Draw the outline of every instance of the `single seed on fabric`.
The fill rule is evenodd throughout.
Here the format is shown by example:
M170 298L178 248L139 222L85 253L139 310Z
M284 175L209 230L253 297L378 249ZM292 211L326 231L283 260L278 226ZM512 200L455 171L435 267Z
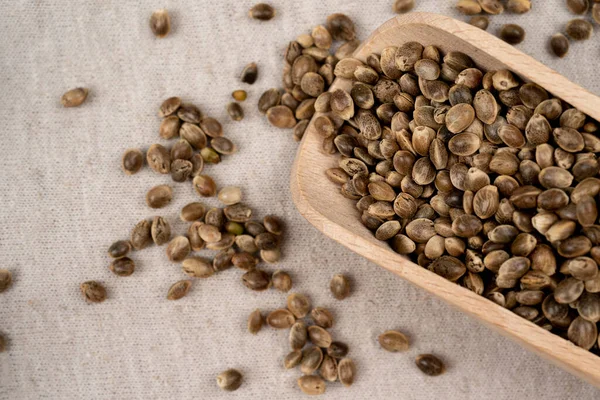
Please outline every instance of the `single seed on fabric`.
M61 103L65 108L76 107L80 106L86 99L88 95L89 91L87 88L83 88L79 87L79 88L72 89L63 94L61 98Z
M270 20L275 17L276 13L275 9L270 5L265 3L258 3L252 7L249 11L249 16L254 19L262 21L266 21Z
M152 32L155 36L159 38L163 38L169 34L171 27L171 22L170 17L166 9L160 9L153 12L150 18L150 28Z
M86 301L90 303L99 303L104 301L107 297L106 290L103 285L98 282L94 281L88 281L80 284L80 290Z
M216 377L217 384L220 388L226 391L235 391L241 386L242 382L242 374L237 370L233 369L229 369L222 372Z
M132 175L137 173L142 167L144 163L144 154L138 149L127 149L123 155L122 159L122 163L121 163L123 171L128 175Z

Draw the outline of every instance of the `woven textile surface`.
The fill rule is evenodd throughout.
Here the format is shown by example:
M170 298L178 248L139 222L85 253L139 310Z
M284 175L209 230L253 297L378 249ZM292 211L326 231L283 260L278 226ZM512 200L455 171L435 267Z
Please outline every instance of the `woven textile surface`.
M598 399L599 391L411 285L320 234L297 213L289 193L289 177L297 147L290 130L273 129L255 107L261 92L280 85L282 56L288 41L324 22L327 15L341 11L354 19L361 39L392 16L391 1L332 0L272 1L277 10L276 18L266 23L248 19L247 12L254 2L245 0L14 1L0 3L0 122L0 266L12 270L15 284L0 296L0 330L8 339L8 351L0 355L0 399L304 399L296 383L300 370L284 370L282 361L288 350L287 332L265 328L254 337L246 331L246 318L253 309L271 310L284 306L286 296L274 290L258 293L243 287L240 270L232 269L195 283L187 297L174 303L165 299L169 285L185 277L179 265L168 262L163 245L132 253L138 269L131 277L120 278L108 271L107 247L117 239L126 239L135 222L158 214L168 219L175 234L184 234L188 226L177 217L182 206L195 200L217 207L217 198L200 200L190 184L178 184L145 168L135 176L126 176L119 167L123 150L159 142L157 109L163 99L177 94L223 122L225 135L237 144L239 152L206 169L220 187L237 184L258 218L274 213L286 221L283 258L277 267L291 273L295 291L308 294L314 304L329 308L335 314L334 339L347 343L358 370L355 384L348 389L337 383L329 384L324 399ZM566 59L554 58L547 49L548 39L572 18L562 0L534 1L534 9L526 15L492 16L491 33L508 21L521 24L527 31L526 40L517 47L595 93L600 94L598 32L587 42L573 44ZM400 329L412 338L409 352L394 354L381 350L376 336L386 329ZM425 377L414 365L416 355L433 352L445 360L448 372L436 378ZM171 11L173 30L165 39L156 39L147 27L151 11L165 7ZM151 210L145 203L145 191L158 184L172 184L175 199L163 210ZM78 289L79 283L93 279L105 283L110 298L102 304L85 304ZM241 88L249 92L243 122L232 122L224 110L233 90ZM237 368L245 375L242 387L232 394L221 391L215 383L216 374L227 368ZM352 277L353 294L343 302L333 299L327 286L335 272ZM79 86L90 87L90 98L79 108L63 109L59 100L65 90ZM454 1L418 0L416 10L436 12L464 19L453 8ZM240 69L252 60L259 64L259 80L252 86L239 82Z

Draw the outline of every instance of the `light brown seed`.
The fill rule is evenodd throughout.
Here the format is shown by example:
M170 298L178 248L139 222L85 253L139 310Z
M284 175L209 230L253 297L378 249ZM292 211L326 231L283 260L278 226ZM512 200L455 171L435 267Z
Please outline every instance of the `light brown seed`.
M163 102L159 108L158 112L158 116L162 118L167 117L175 113L181 105L181 99L178 97L170 97L163 101Z
M308 336L310 340L315 346L323 348L327 348L331 345L332 341L331 335L323 328L319 326L314 325L308 327Z
M166 185L159 185L152 188L147 192L146 197L146 202L149 207L154 208L160 208L164 207L169 204L172 199L172 190L170 186Z
M151 227L151 235L153 240L155 244L159 246L165 244L170 240L171 234L171 229L169 223L162 217L154 217Z
M556 288L554 292L554 298L558 303L563 304L567 304L571 303L575 301L580 297L583 292L585 287L583 282L577 279L572 277L568 277L559 283Z
M235 391L241 386L242 382L242 376L240 372L234 369L229 369L222 372L216 377L217 384L220 388L226 391Z
M448 129L453 133L459 133L465 130L473 121L475 117L475 111L471 105L463 103L453 106L446 114L445 123Z
M270 123L274 126L280 128L293 128L296 123L296 120L292 111L292 110L285 106L280 105L271 108L267 110L267 117Z
M343 385L347 387L351 386L354 382L356 373L356 368L354 363L352 359L347 358L343 358L338 364L338 376L339 380Z
M500 14L504 11L504 7L500 1L498 0L477 0L478 2L486 13L495 15L496 14Z
M406 13L410 11L414 8L415 4L415 0L395 0L394 4L393 5L393 10L394 12L399 14Z
M166 9L160 9L153 12L150 18L150 28L152 32L155 36L159 38L163 38L169 34L171 27L171 22L170 17Z
M288 354L284 359L284 368L289 369L295 368L297 366L301 363L302 357L302 352L299 350L295 350L289 353Z
M189 241L187 237L183 236L175 236L169 243L166 249L166 253L169 260L173 262L182 262L189 254L191 249Z
M378 336L378 340L381 346L386 350L392 352L402 352L408 350L409 346L409 340L407 336L402 333L398 331L393 330L389 330L384 332Z
M216 185L213 179L207 175L196 175L193 180L193 185L195 189L198 194L204 197L213 197L216 193Z
M334 297L338 300L342 300L346 298L350 295L351 287L349 279L345 276L341 274L337 274L333 276L330 282L330 290Z
M167 300L178 300L182 298L187 295L191 287L191 280L182 280L175 283L169 288L167 296Z
M293 326L295 322L295 318L289 310L285 309L279 309L269 313L266 319L267 324L272 327L276 329L287 329Z
M311 312L311 317L315 322L319 326L328 329L332 327L334 322L332 314L326 309L321 307L315 307Z
M159 144L151 145L146 154L147 162L151 169L158 173L163 174L169 174L170 172L171 161L170 152L163 146Z
M127 149L124 153L122 159L121 165L124 172L128 175L132 175L137 173L142 167L144 163L144 154L138 149Z
M507 4L506 5L506 9L510 12L518 14L523 14L528 12L531 8L531 1L529 0L508 0Z
M207 278L213 275L215 271L211 261L203 258L197 257L190 257L184 259L182 263L182 269L188 276L198 278Z
M310 310L310 300L305 295L297 293L293 293L287 296L287 306L294 316L298 318L302 318L306 316Z
M402 71L410 71L414 69L414 64L421 58L423 50L423 46L419 43L415 42L406 42L397 49L395 56L396 67Z
M245 273L242 277L242 280L245 286L252 290L257 291L263 291L267 289L271 286L271 278L266 272L259 269L255 269Z
M292 350L301 350L305 345L307 341L308 335L307 326L305 322L300 320L295 322L291 327L289 334L289 343Z
M306 375L301 377L297 381L298 385L303 393L310 395L319 395L325 393L326 387L325 381L319 377L315 375Z
M310 374L316 371L319 367L323 359L323 354L322 350L318 347L311 346L304 350L302 360L300 365L300 369L302 373L306 374Z
M107 295L106 290L103 285L96 281L88 281L80 284L80 290L86 301L90 303L98 303L102 302L106 299Z
M481 13L482 9L478 2L475 0L459 0L456 5L456 7L458 11L465 15L473 15Z
M256 310L252 311L252 312L248 318L248 330L251 334L255 335L261 330L263 323L264 320L262 315L259 309L257 308Z
M87 88L77 87L79 88L72 89L63 94L61 98L61 103L65 108L76 107L80 106L86 99L88 95L89 91Z

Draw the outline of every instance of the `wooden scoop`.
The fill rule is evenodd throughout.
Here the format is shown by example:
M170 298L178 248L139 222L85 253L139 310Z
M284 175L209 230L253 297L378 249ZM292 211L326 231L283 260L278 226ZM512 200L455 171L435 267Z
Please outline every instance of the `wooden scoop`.
M291 188L293 199L300 213L321 232L361 255L403 278L435 295L559 366L600 388L600 357L546 330L479 295L445 279L397 254L384 242L378 241L370 231L361 224L359 212L352 201L342 196L337 185L328 180L324 171L337 165L339 155L325 155L321 149L323 139L316 133L310 124L299 147L291 178ZM470 56L480 68L487 70L509 69L525 80L537 83L556 96L564 100L593 118L600 120L600 99L524 53L480 29L444 16L427 13L411 13L390 19L376 30L356 51L354 57L364 62L369 54L378 53L388 46L398 46L408 41L416 41L424 45L435 45L445 53L449 51L460 51ZM351 88L351 81L337 78L329 90Z

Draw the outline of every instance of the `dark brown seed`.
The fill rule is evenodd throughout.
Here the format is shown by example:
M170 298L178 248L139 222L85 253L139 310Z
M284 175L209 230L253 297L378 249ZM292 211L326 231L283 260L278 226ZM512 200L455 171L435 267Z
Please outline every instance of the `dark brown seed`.
M238 103L234 102L231 102L227 104L226 109L228 113L228 114L233 121L241 121L244 117L244 113L242 108Z
M249 12L249 16L254 19L262 21L266 21L270 20L274 17L276 13L274 8L270 5L265 3L258 3L251 8Z
M355 39L355 29L353 21L349 17L345 15L340 13L336 13L331 15L327 17L327 28L334 40L338 40L349 41Z
M187 222L192 222L201 219L204 215L206 210L205 206L201 203L197 202L192 202L183 207L180 213L180 220Z
M336 359L340 359L346 356L347 355L349 350L347 345L341 342L332 342L328 349L327 350L328 355Z
M166 185L160 185L152 188L147 192L146 198L146 202L149 207L154 208L160 208L164 207L169 204L172 199L172 190L170 186Z
M588 11L589 7L589 0L567 0L566 2L567 6L572 13L580 15L584 14Z
M104 301L107 297L106 290L103 285L98 282L94 281L88 281L80 284L80 289L86 301L92 303L99 303Z
M499 34L500 38L510 44L518 44L522 42L525 37L525 33L524 29L520 26L515 24L506 24L501 27Z
M591 349L598 339L598 333L596 323L586 320L581 317L576 317L568 328L568 339L574 343L578 346L583 348L587 350Z
M242 277L242 280L245 286L252 290L257 291L263 291L267 289L271 285L271 281L270 277L266 272L259 269L255 269L245 273Z
M116 275L124 277L129 276L133 273L135 269L135 265L134 261L127 257L123 257L113 261L108 268Z
M166 9L160 9L153 12L150 18L150 28L153 34L159 38L163 38L169 34L171 26L171 22L170 17Z
M228 248L230 249L224 250L219 253L214 257L212 265L213 265L213 269L217 272L225 270L231 267L232 265L231 261L233 256L235 253L234 249Z
M120 258L125 256L131 251L132 245L130 241L124 240L120 240L115 242L109 247L108 252L109 256L113 258Z
M240 79L243 83L254 84L257 79L258 75L258 71L257 64L253 62L245 66L241 74Z
M450 256L443 256L433 261L429 268L431 270L437 274L451 281L456 281L466 273L466 268L464 264L458 259L454 257Z
M144 163L144 154L138 149L127 149L123 155L122 159L122 163L121 163L123 171L128 175L132 175L138 172L142 167Z
M87 88L83 88L79 87L79 88L72 89L63 94L61 98L61 104L67 108L80 106L87 98L89 92Z
M444 364L440 359L433 355L429 354L424 354L417 356L415 362L417 366L421 371L427 375L432 376L437 376L442 374L445 370Z
M593 28L592 24L588 21L584 19L573 19L566 24L565 30L566 34L573 40L586 40L590 38L593 32Z

